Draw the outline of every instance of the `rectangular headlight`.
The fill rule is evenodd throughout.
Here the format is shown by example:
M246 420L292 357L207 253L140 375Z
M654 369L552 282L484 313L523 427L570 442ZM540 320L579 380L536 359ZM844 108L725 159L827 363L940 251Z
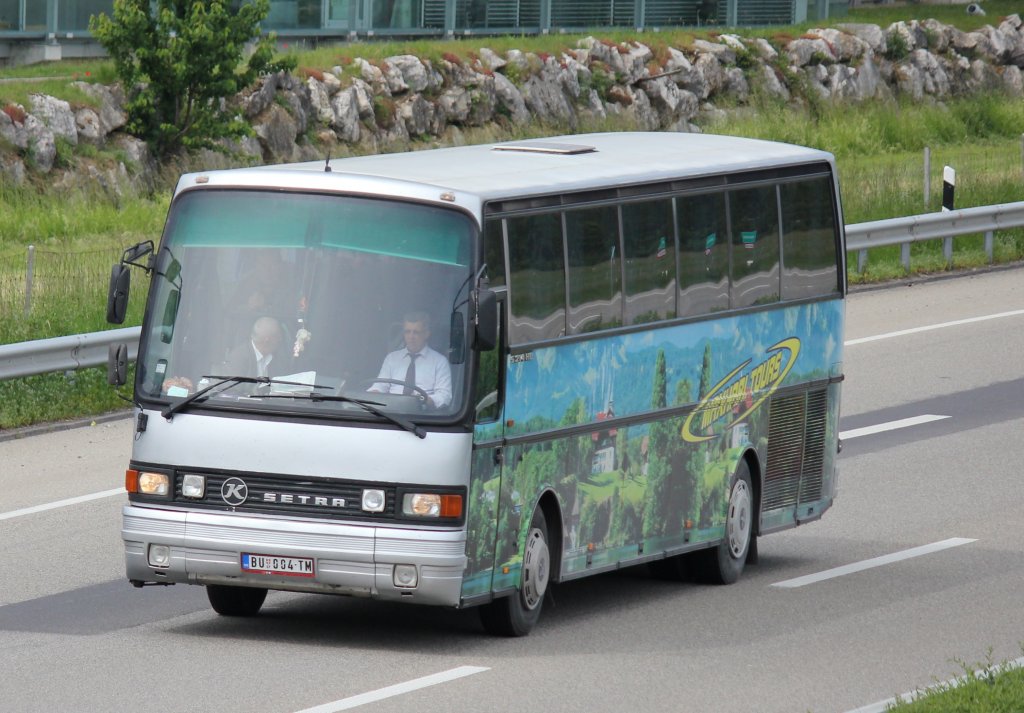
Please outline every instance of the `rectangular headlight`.
M199 499L203 498L205 494L205 484L206 486L205 476L194 474L187 474L183 476L182 487L182 497Z
M140 472L138 476L138 491L140 494L160 496L166 496L169 492L169 475L165 473L145 472Z
M426 493L406 493L403 497L402 511L405 516L424 517L459 518L462 513L462 496L458 494Z

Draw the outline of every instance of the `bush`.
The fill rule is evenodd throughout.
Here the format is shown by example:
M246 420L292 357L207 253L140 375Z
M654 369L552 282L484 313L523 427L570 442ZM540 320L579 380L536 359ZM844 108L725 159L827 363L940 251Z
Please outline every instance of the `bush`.
M129 98L126 104L129 132L148 142L158 157L201 148L218 149L217 139L242 137L252 130L224 100L253 83L261 73L295 68L295 59L273 62L273 36L260 37L259 24L269 12L269 0L255 0L232 10L226 0L114 0L112 17L103 14L90 18L90 30L109 54ZM242 61L246 44L259 38L247 61Z

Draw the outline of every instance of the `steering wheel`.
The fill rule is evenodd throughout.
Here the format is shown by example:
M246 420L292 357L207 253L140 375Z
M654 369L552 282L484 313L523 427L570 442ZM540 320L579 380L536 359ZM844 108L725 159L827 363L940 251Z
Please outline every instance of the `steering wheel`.
M415 396L417 397L422 405L426 405L430 399L430 395L422 388L416 385L408 385L404 380L385 378L372 378L359 381L359 387L366 387L379 383L394 384L404 387L409 386L416 392Z

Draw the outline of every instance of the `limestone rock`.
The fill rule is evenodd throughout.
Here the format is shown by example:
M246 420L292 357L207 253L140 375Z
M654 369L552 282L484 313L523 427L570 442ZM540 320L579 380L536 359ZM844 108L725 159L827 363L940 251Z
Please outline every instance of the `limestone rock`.
M67 141L72 145L78 145L78 132L74 114L68 102L43 94L30 94L29 99L32 114L45 124L51 131L55 138L59 137Z

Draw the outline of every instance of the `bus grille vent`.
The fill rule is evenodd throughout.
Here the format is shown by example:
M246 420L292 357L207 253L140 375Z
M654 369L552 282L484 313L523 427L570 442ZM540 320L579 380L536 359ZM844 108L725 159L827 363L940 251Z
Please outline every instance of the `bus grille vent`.
M818 500L821 496L824 467L824 456L827 415L827 391L821 390L807 394L807 422L805 432L804 454L799 502L806 503Z
M762 507L764 511L793 506L799 502L810 502L820 498L824 466L824 448L827 408L827 391L823 389L815 392L773 398L770 403L768 450Z

